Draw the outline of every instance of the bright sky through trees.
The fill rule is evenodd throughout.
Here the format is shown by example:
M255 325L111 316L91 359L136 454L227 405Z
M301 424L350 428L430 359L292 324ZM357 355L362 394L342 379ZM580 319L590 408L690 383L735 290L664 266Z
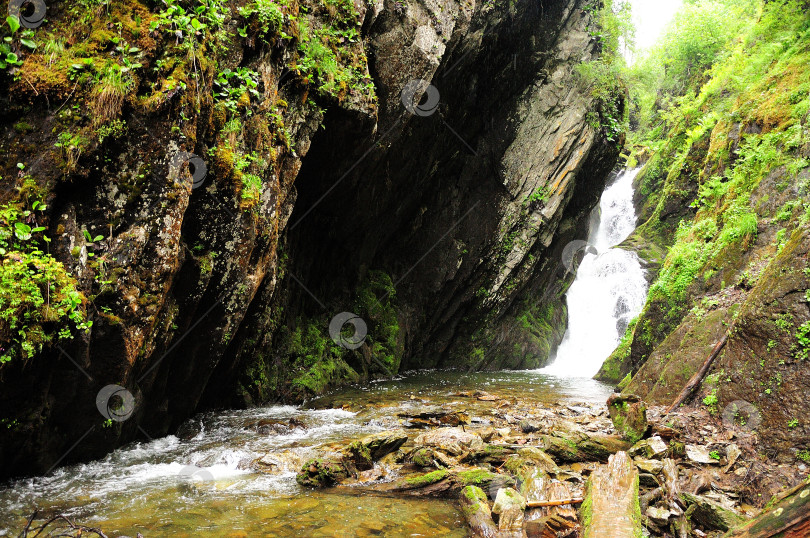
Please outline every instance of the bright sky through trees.
M640 53L653 45L682 4L682 0L629 0L632 6L633 20L636 30L635 38L636 44L636 50Z

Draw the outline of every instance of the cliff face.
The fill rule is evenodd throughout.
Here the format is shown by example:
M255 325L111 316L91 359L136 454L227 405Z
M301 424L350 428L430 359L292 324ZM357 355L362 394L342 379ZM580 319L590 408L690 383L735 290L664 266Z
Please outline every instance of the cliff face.
M690 404L707 407L718 419L757 433L762 450L784 462L810 459L804 404L809 384L807 365L810 326L808 250L808 160L810 153L808 122L810 79L807 50L809 40L807 10L794 3L770 3L726 55L686 97L669 111L671 120L661 129L659 150L651 155L638 177L640 212L644 221L626 244L651 262L654 280L645 308L597 377L617 383L655 404L670 405L725 335L728 340ZM791 45L778 48L772 44L790 35Z
M563 335L564 311L560 298L569 279L559 261L565 243L581 236L619 150L600 131L589 90L575 80L575 66L598 57L591 12L581 0L473 4L445 2L203 3L198 10L171 1L153 9L133 0L88 8L66 3L48 7L48 21L35 34L42 45L30 51L13 35L21 63L3 72L3 231L28 222L32 232L5 236L4 268L26 256L33 275L52 267L43 289L66 301L64 309L38 316L13 312L24 326L3 317L4 356L0 415L7 430L0 442L1 475L44 471L56 464L100 455L125 441L172 432L195 411L215 406L304 398L341 383L391 375L403 369L430 366L481 368L541 366ZM343 311L360 317L341 328ZM107 384L124 388L117 393L101 391Z

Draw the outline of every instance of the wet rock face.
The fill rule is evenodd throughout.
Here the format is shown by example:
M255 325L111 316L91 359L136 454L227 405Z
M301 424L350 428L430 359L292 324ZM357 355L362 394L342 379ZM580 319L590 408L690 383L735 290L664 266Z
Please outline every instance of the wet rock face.
M0 442L1 475L44 471L81 438L63 463L102 455L125 441L172 432L197 409L273 400L296 400L343 382L363 380L414 367L460 365L475 368L539 367L562 336L565 317L561 299L566 277L559 262L564 244L586 232L588 214L596 202L619 151L585 120L592 106L588 92L575 83L575 66L598 56L597 44L588 31L593 22L580 0L477 5L447 1L434 4L380 2L360 8L359 44L368 58L367 72L376 89L376 98L352 89L338 101L319 97L285 68L295 52L280 42L265 49L255 41L234 38L218 69L248 65L260 75L253 111L238 134L223 135L225 117L209 97L190 118L173 91L147 107L133 95L120 112L129 129L113 142L93 144L68 174L54 158L26 159L39 182L58 185L49 191L47 223L52 252L77 278L85 296L94 296L93 329L27 363L3 365L0 414L20 425ZM327 326L335 314L359 308L370 335L359 347L336 356ZM101 387L118 384L133 396L134 409L129 419L106 425L95 400ZM272 163L262 174L260 191L251 202L227 146ZM190 188L195 169L173 166L171 156L184 150L203 156L209 174L201 187ZM104 267L73 255L84 228L105 233L105 241L95 247ZM280 141L268 132L267 114L279 109L288 141ZM54 141L12 139L15 163L23 147L52 147ZM27 119L43 133L52 131L54 119L40 111ZM146 51L143 62L151 66L161 56L159 49ZM203 75L212 81L217 69L205 62ZM57 22L69 14L58 10L49 15ZM178 144L176 125L180 125L184 141Z

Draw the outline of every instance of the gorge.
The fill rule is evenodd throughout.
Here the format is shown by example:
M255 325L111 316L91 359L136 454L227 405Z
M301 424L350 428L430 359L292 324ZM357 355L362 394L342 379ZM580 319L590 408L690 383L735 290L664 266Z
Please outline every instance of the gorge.
M36 525L60 525L68 535L221 536L597 536L623 521L622 536L766 536L761 527L799 537L806 529L810 430L805 409L810 341L810 122L810 7L805 0L684 0L654 47L629 54L634 29L630 3L619 0L69 0L11 0L0 28L0 472L0 535L35 533Z

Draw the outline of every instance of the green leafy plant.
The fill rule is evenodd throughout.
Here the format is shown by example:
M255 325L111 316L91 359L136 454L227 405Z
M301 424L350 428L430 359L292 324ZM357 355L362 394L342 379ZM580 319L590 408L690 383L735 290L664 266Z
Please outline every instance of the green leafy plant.
M45 210L46 206L40 202L35 202L30 210L21 210L13 205L0 206L0 324L0 364L16 359L29 360L46 345L56 340L70 338L73 330L88 330L93 323L86 319L83 308L84 298L77 288L77 283L60 262L41 250L40 240L47 246L50 240L42 234L44 227L36 225L38 214Z

